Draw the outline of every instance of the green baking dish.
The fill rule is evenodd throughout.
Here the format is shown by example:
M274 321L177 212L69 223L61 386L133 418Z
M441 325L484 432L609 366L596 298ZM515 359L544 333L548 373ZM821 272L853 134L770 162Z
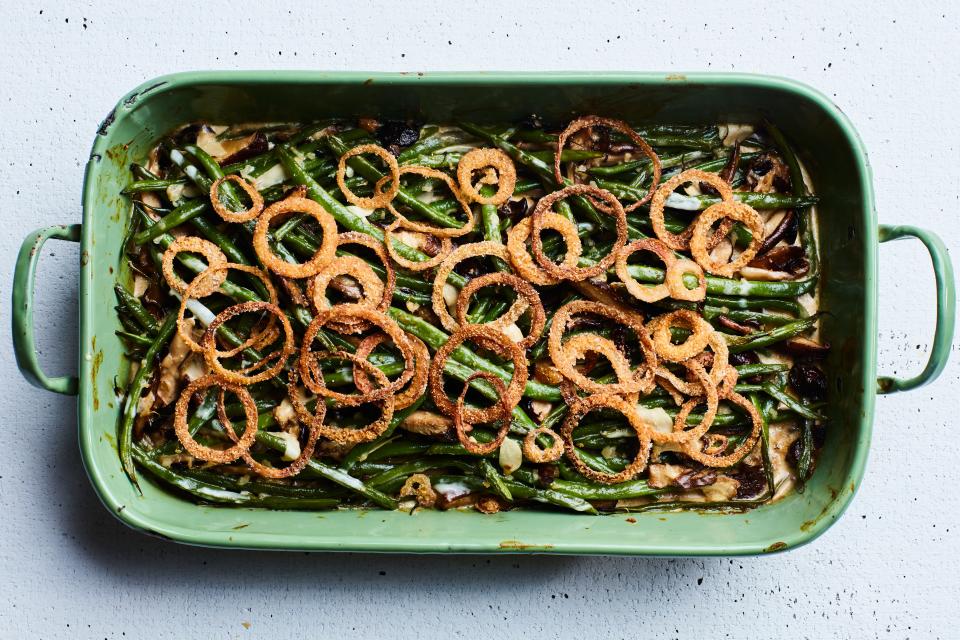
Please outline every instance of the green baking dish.
M202 72L165 76L146 83L122 99L99 126L88 164L83 198L83 224L44 228L27 237L19 256L13 291L13 335L19 365L30 382L58 393L78 394L79 442L87 472L105 506L131 527L181 542L218 547L395 552L542 552L571 554L700 555L752 554L793 548L817 537L841 515L861 481L870 440L875 394L910 389L936 378L945 364L953 334L955 295L950 262L945 247L934 234L911 227L877 227L870 168L862 144L845 116L822 95L802 85L776 78L740 75L673 75L612 73L508 74L398 74L293 72ZM551 119L593 112L637 122L697 123L772 120L793 140L820 196L823 308L830 311L822 328L834 348L826 367L833 386L828 440L816 474L806 492L744 514L654 513L593 517L551 512L516 511L487 516L472 512L391 512L356 510L328 512L278 512L198 506L143 481L144 495L138 495L121 471L114 438L120 408L113 381L127 374L113 308L113 282L130 276L120 271L120 246L131 207L118 193L128 180L127 164L145 153L160 135L177 125L199 119L216 122L291 121L375 114L391 117L417 116L431 120L514 120L534 112ZM927 368L913 379L876 378L876 243L900 237L918 237L929 249L937 282L937 330ZM33 278L41 244L50 237L81 242L79 377L49 378L39 369L35 353L32 320Z

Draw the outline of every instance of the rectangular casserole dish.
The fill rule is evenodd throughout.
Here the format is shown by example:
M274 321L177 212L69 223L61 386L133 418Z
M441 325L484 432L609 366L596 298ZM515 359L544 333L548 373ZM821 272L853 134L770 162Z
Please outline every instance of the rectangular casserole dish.
M910 227L878 228L869 165L862 145L846 117L823 96L802 85L776 78L740 75L578 74L393 74L296 72L201 72L165 76L146 83L122 99L99 126L87 168L83 199L83 224L43 228L27 238L21 252L14 284L14 340L20 368L32 383L60 393L78 393L79 439L85 467L101 500L122 522L146 532L186 543L219 547L394 552L543 552L573 554L678 555L754 554L793 548L819 536L842 514L860 483L871 438L875 393L910 389L935 378L945 363L953 333L954 289L947 250L933 234ZM131 208L120 192L129 179L128 163L143 156L159 137L177 125L200 119L216 123L314 120L334 116L415 117L429 121L469 120L516 120L532 113L555 121L577 113L596 113L642 123L776 122L796 148L822 201L819 206L822 265L822 308L829 311L822 328L833 348L826 367L831 384L830 426L821 461L806 491L742 515L686 512L625 514L593 517L546 511L512 511L489 516L462 511L405 513L380 511L286 512L198 506L144 480L140 496L121 471L114 440L120 407L113 380L125 380L128 369L116 331L112 285L120 277L120 246ZM938 322L929 365L911 380L876 379L876 243L904 236L920 238L930 251L937 280ZM81 241L79 378L47 378L39 368L34 351L32 319L33 278L41 244L49 237Z

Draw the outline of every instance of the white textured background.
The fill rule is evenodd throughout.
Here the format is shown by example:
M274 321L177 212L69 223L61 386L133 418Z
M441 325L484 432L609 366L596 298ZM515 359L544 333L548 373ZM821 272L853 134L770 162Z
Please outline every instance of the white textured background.
M915 392L878 400L874 441L865 481L847 515L815 544L774 558L671 560L538 557L423 557L225 552L182 547L125 529L100 506L86 479L77 453L75 401L32 389L17 374L10 345L8 304L1 305L0 382L0 638L61 638L460 637L935 638L956 638L960 627L960 501L957 488L958 356L936 384ZM0 14L0 287L5 301L18 242L34 227L79 221L82 172L97 124L122 94L152 76L189 69L578 70L740 71L784 75L809 83L831 96L859 128L873 163L880 221L913 223L938 231L959 256L960 76L960 9L950 3L745 2L632 4L484 2L478 3L299 3L283 9L275 2L49 2L3 1ZM920 369L932 331L933 291L930 265L918 243L895 243L880 250L880 371L904 373ZM73 372L76 349L77 250L74 244L49 243L38 278L42 360L50 372Z

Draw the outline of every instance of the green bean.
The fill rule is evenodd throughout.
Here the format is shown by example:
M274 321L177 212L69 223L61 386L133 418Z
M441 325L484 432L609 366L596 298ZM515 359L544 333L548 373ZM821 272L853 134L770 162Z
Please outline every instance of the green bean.
M765 383L762 390L792 411L810 420L824 420L823 416L792 397L781 387L771 383Z
M116 335L139 347L149 347L152 343L151 339L135 333L131 333L127 331L115 331Z
M808 419L803 421L800 437L800 451L797 462L797 492L802 494L804 492L806 483L812 475L814 464L813 420Z
M506 483L504 478L493 466L487 459L479 459L478 466L483 476L494 493L505 500L509 501L513 501L513 497L509 488Z
M346 455L340 465L341 470L349 473L354 465L367 459L371 453L382 447L385 443L389 442L398 426L422 405L425 398L421 397L410 406L396 412L386 430L374 441L356 445ZM352 364L350 368L352 372Z
M791 185L794 198L803 199L809 195L803 175L802 169L796 156L787 140L778 127L767 121L764 126L773 140L781 157L788 168L791 178ZM805 204L797 205L797 212L799 216L801 236L805 250L805 254L810 266L809 277L813 279L819 272L819 256L816 246L816 237L811 216L808 209L816 200Z
M399 465L369 480L367 486L376 489L383 489L391 485L398 480L404 480L411 475L441 468L455 468L467 471L474 471L474 465L442 457L425 457L417 460Z
M651 496L663 493L666 489L658 489L650 487L647 480L636 480L610 485L586 482L579 482L557 479L550 484L550 488L563 494L588 500L620 500Z
M759 375L767 375L773 373L778 373L788 371L790 367L788 364L776 363L760 363L756 364L749 364L737 366L735 368L741 378L751 377Z
M503 483L513 496L519 499L539 502L567 508L579 512L597 515L597 510L588 502L579 498L548 489L543 489L531 487L516 481L504 478Z
M310 460L305 468L318 477L322 477L363 496L380 506L389 510L397 509L397 502L392 498L343 471L316 460ZM277 451L284 451L286 447L286 441L272 433L258 429L256 438L258 442Z
M788 311L801 318L808 315L804 306L795 300L783 299L769 299L735 298L720 296L706 296L705 304L725 311L734 309L751 310L766 310L770 309Z
M150 346L141 360L138 370L129 386L121 417L118 433L118 448L123 470L133 485L140 491L139 485L137 481L133 458L132 443L133 426L139 411L139 404L142 393L149 383L154 371L154 362L159 354L160 350L166 346L176 329L177 313L170 313L164 320Z
M135 181L131 183L121 191L121 195L132 196L143 192L156 191L163 191L172 186L180 185L186 183L186 178L180 178L176 179L148 179Z
M149 334L156 333L158 326L154 318L134 295L130 293L123 287L119 285L114 285L115 293L118 299L124 308L143 329Z
M768 193L760 193L744 191L735 191L733 195L735 200L742 202L757 210L791 208L809 206L817 203L817 198L813 196L807 196L799 197L788 194ZM698 195L692 196L673 193L666 200L666 207L690 211L699 211L721 201L720 197L704 195ZM631 202L638 201L647 195L647 190L634 187L627 184L607 179L597 178L596 185L614 194L617 198Z
M438 211L430 205L418 199L416 195L408 189L401 186L396 194L396 200L430 221L443 227L456 228L462 226L462 223ZM374 184L385 175L365 158L358 155L348 159L346 163L360 175ZM351 149L337 136L332 134L327 136L326 140L329 147L338 158Z
M185 201L150 227L144 229L133 237L134 244L141 245L147 243L162 234L193 219L209 210L208 202L198 199Z
M419 164L419 158L444 148L462 144L474 139L463 131L452 129L443 132L439 132L425 137L401 152L397 158L398 162L403 165L410 164Z
M283 510L288 509L322 510L336 508L340 502L337 498L315 498L257 495L251 493L234 491L224 488L223 484L212 484L176 472L155 461L146 452L135 446L134 453L138 464L156 478L203 501L234 506L253 507Z
M818 315L814 315L775 328L769 331L755 333L745 336L738 336L733 339L728 339L729 349L732 354L768 346L797 336L813 328L818 320Z
M792 281L760 281L736 280L707 275L706 278L708 294L732 296L776 298L796 297L809 292L816 286L816 280ZM631 276L641 282L650 283L662 283L664 278L664 270L642 265L629 265L628 270ZM690 288L694 288L697 284L696 277L691 274L685 274L684 279L685 284Z

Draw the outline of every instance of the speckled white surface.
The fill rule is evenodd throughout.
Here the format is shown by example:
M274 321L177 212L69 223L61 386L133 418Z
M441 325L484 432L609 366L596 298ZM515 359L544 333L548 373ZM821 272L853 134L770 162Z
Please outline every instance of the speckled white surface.
M536 557L407 557L223 552L182 547L126 530L101 507L86 480L75 444L75 401L36 390L19 378L10 346L8 305L2 305L0 412L0 638L476 637L955 638L959 630L960 508L955 460L960 369L956 356L939 382L919 391L878 400L875 436L866 478L848 514L815 544L786 554L756 559L663 560ZM871 154L881 221L915 223L940 232L956 256L960 254L958 165L960 89L960 13L952 3L732 2L666 10L667 1L636 9L627 1L588 11L588 3L495 2L448 4L337 2L316 10L265 2L154 3L106 1L98 2L8 2L0 20L0 193L2 296L7 299L13 260L21 238L38 225L79 222L82 171L97 124L119 96L153 75L198 68L441 70L508 69L721 70L781 74L806 82L830 95L855 122ZM880 371L902 373L920 369L932 331L933 291L930 266L918 243L897 243L880 251ZM50 372L71 372L76 351L76 247L52 242L45 249L39 277L42 359Z

